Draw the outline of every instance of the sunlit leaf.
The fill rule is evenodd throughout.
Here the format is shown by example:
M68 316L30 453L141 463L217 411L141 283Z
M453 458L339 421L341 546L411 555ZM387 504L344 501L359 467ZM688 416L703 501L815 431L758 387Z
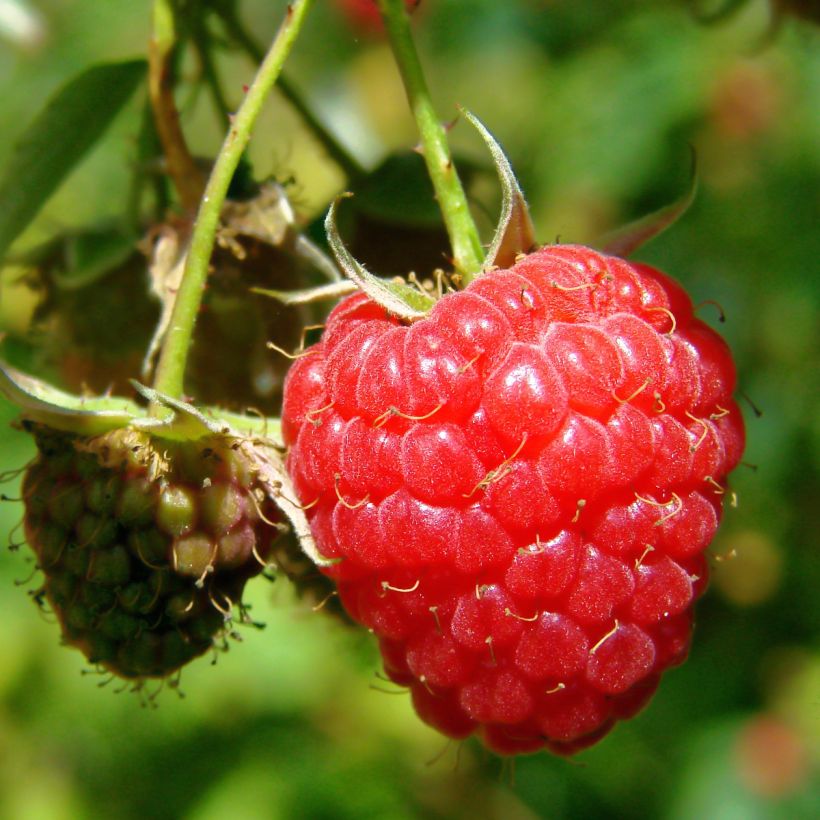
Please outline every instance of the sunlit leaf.
M95 65L71 80L56 93L19 139L0 180L0 258L29 223L70 172L103 134L145 75L146 65L144 59Z

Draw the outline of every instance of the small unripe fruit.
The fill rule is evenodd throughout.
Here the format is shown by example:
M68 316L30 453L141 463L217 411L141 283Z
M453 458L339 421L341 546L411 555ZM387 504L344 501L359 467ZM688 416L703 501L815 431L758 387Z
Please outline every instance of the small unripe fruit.
M225 630L234 604L239 604L246 580L260 573L273 556L272 545L279 531L262 519L276 516L264 493L251 501L251 494L259 491L253 469L230 444L214 434L188 442L158 440L142 432L120 430L90 439L33 425L40 455L24 476L25 531L45 578L42 591L61 623L65 642L80 648L89 660L125 678L163 677L209 649Z

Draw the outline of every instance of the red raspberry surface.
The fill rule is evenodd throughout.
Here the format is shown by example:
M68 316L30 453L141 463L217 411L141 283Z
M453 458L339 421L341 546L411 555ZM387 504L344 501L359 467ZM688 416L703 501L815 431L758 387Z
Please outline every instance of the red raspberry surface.
M644 706L665 669L683 661L689 647L693 603L706 586L707 566L703 554L718 526L725 494L725 475L739 462L745 441L741 413L732 398L736 374L728 348L718 335L693 315L691 302L680 286L656 270L577 246L548 246L523 258L511 268L481 275L464 290L443 296L425 319L407 325L360 293L343 300L330 314L322 340L291 368L285 387L283 427L293 479L322 555L339 560L323 571L335 579L348 614L379 637L386 672L395 683L409 687L420 718L453 738L478 733L488 747L504 755L547 747L565 755L589 745Z
M374 36L385 33L381 15L376 0L335 0L335 4L339 9L356 33L368 36ZM422 0L405 0L405 6L408 12L412 13L420 4Z

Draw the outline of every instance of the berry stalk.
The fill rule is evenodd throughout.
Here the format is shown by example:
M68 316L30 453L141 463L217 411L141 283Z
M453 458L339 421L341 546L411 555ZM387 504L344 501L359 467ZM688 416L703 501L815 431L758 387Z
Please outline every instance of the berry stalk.
M179 117L174 98L172 63L177 39L174 15L170 0L154 0L152 12L152 28L149 46L149 94L155 123L171 177L184 209L191 212L196 208L203 190L204 180L190 153L179 123Z
M239 109L232 119L231 125L217 157L200 203L194 227L184 273L159 361L153 387L158 391L174 397L182 397L185 365L204 288L222 206L237 166L249 142L252 130L266 97L278 79L283 65L300 31L313 0L294 0L287 8L285 17Z
M469 208L464 190L453 162L445 130L436 114L410 28L409 19L403 0L377 0L391 46L420 135L423 154L450 240L457 270L461 273L463 282L467 284L480 269L484 258L480 238Z

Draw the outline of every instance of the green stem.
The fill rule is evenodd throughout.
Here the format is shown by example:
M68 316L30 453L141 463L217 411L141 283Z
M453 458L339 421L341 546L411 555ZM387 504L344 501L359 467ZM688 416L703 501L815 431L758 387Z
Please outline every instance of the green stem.
M409 17L403 0L377 0L379 5L391 46L421 138L423 154L450 240L454 256L454 263L466 285L480 269L484 255L479 235L468 206L466 196L452 159L445 130L436 114L411 32Z
M215 163L200 203L188 253L184 272L161 353L153 385L156 390L176 398L183 396L185 366L195 323L205 285L221 211L231 180L250 139L252 129L268 94L275 83L298 35L313 0L295 0L288 6L285 18L247 93L233 120Z

